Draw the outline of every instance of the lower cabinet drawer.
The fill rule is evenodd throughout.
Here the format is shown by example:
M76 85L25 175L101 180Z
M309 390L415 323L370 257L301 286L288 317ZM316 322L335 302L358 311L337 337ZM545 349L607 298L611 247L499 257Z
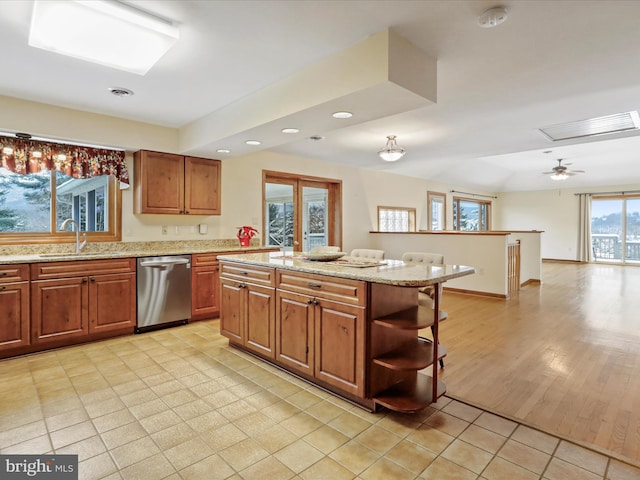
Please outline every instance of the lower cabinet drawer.
M300 273L291 271L277 270L277 288L280 289L341 302L349 304L358 305L362 306L366 305L366 283L362 281L346 279L340 279L323 275Z
M233 264L225 262L221 264L220 275L225 278L243 281L247 281L256 284L268 286L274 286L275 282L275 270L272 268L264 267L260 267L238 263Z

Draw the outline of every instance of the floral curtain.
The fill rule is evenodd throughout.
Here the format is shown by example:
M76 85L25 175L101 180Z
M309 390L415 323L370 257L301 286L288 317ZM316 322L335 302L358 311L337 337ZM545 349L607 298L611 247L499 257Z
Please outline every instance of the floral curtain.
M129 175L126 167L124 151L88 147L0 136L1 166L15 173L20 174L36 173L45 170L57 170L71 177L81 179L104 175L113 175L118 179L122 188L127 188L129 184Z

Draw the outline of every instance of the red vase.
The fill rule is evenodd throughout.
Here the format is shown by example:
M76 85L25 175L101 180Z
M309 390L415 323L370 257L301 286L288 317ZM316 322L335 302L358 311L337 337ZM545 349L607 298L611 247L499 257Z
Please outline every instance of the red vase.
M250 245L251 238L247 236L243 236L245 237L237 237L239 238L240 246L245 247L251 246Z

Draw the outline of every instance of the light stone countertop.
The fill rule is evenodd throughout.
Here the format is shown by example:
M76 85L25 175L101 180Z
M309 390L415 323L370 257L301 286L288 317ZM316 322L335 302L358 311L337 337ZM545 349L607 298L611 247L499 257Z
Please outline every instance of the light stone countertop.
M303 254L297 254L278 252L268 252L266 253L238 254L225 255L220 262L234 262L323 275L400 286L415 287L426 286L475 273L475 269L469 266L459 265L409 265L399 260L384 260L382 265L364 267L345 264L337 264L332 262L307 260Z
M73 250L74 246L69 244L47 245L40 245L0 246L0 264L40 263L45 262L123 258L206 253L239 253L249 250L273 249L273 247L263 247L259 245L252 245L248 247L240 247L237 240L213 240L209 241L184 241L128 242L101 242L89 243L82 253L76 255Z

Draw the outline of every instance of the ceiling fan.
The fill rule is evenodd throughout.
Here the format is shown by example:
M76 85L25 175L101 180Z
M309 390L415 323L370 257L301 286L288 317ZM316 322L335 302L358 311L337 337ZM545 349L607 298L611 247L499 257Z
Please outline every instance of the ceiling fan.
M581 170L571 170L567 169L567 165L572 165L569 163L562 165L562 159L557 159L558 165L552 168L552 171L547 172L543 172L544 175L550 175L551 180L564 180L571 176L572 176L578 173L586 173Z

